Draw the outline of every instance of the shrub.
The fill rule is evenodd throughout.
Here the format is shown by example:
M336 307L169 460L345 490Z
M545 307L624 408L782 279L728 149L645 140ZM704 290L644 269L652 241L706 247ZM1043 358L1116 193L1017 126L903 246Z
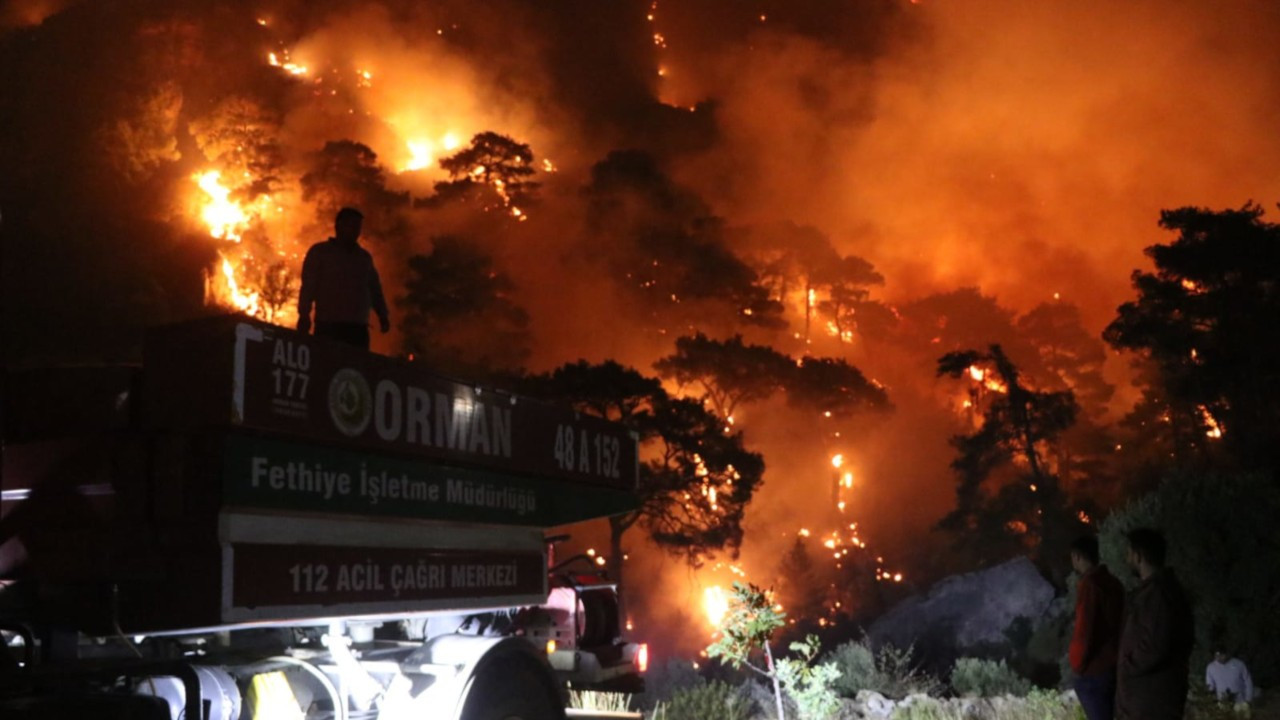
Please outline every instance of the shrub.
M839 674L833 683L833 688L841 695L847 697L855 697L859 691L872 689L877 682L875 656L865 642L850 641L836 647L828 656L829 661L835 664Z
M652 715L654 720L749 720L750 706L736 689L720 681L714 681L703 685L684 689L675 693L668 702L659 706Z
M1009 695L1020 697L1025 697L1032 688L1032 684L1013 670L1003 661L994 661L975 658L959 658L953 667L950 678L951 687L959 695L969 697L991 697Z
M841 675L835 663L830 662L819 665L814 662L820 647L816 637L810 635L804 643L791 643L790 648L799 657L779 660L776 666L778 679L799 710L798 716L806 720L825 720L833 716L840 707L840 700L831 684Z
M847 642L837 647L829 656L840 674L832 684L835 691L845 697L855 697L861 690L871 690L892 699L900 699L913 694L936 694L941 688L941 684L934 678L921 670L915 662L913 647L899 649L889 644L882 645L878 652L872 652L867 640Z
M1209 660L1210 648L1216 642L1224 643L1246 662L1261 687L1280 682L1280 644L1272 640L1280 635L1280 615L1263 599L1280 597L1280 564L1273 559L1280 554L1280 487L1267 477L1252 475L1180 475L1169 478L1156 491L1112 514L1100 526L1100 543L1103 561L1129 586L1135 581L1125 569L1125 532L1140 525L1161 529L1168 542L1168 561L1192 600L1196 623L1197 647L1191 666L1202 669Z
M1084 718L1083 710L1077 701L1054 691L1033 688L1021 699L1009 704L1014 711L1005 716L1010 720L1079 720Z

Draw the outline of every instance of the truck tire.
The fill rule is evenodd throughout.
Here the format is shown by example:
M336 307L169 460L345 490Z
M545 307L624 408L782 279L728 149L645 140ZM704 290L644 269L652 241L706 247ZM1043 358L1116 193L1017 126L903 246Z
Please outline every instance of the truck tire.
M562 720L565 716L562 703L553 678L548 671L531 660L514 654L494 658L478 667L469 684L460 720Z

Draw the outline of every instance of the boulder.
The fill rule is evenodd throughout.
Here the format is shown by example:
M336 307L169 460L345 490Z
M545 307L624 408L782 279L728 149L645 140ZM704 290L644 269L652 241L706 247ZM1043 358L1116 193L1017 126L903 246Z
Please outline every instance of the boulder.
M854 707L859 717L871 719L886 719L891 717L896 706L895 702L874 691L864 690L859 692L853 701Z
M985 656L1002 656L1010 652L1010 636L1018 632L1028 632L1045 616L1055 596L1055 590L1028 558L1020 557L987 569L947 578L934 585L927 593L907 598L871 625L868 635L874 645L889 643L899 647L915 646L930 667L944 674L957 657L968 655Z

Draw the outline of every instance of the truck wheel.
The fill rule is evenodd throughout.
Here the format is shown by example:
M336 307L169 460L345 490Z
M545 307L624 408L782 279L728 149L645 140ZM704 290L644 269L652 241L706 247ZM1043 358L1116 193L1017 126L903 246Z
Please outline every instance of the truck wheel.
M565 717L558 693L547 671L527 659L516 656L496 658L477 669L466 692L466 701L459 720L561 720Z

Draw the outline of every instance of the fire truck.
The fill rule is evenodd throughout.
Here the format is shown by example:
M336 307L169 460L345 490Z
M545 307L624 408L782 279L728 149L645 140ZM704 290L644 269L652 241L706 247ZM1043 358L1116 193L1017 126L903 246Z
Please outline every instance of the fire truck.
M407 363L238 316L223 316L149 330L140 367L12 370L5 379L0 523L0 718L131 718L163 720L549 719L566 717L566 688L639 690L648 647L623 640L615 587L576 561L555 566L547 529L627 511L636 505L637 437L619 425L517 395L435 376Z

